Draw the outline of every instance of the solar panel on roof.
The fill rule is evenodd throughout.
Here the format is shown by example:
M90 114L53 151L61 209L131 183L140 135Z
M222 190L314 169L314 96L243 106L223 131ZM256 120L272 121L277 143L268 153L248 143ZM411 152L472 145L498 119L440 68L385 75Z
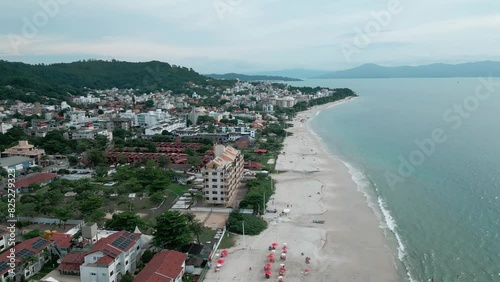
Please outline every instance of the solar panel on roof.
M115 257L119 256L113 252L111 252L111 251L107 249L103 249L103 253L108 254L114 257Z
M0 272L2 272L6 269L10 267L9 266L6 262L0 262Z
M38 240L32 244L32 248L39 249L43 247L47 242L45 239L40 239Z
M15 255L21 258L25 258L31 256L35 254L33 251L26 249L24 249L22 250Z

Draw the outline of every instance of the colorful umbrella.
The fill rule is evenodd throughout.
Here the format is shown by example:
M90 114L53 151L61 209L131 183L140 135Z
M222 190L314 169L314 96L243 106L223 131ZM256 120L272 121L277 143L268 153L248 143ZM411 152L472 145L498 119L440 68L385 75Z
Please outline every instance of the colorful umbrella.
M272 267L272 264L268 263L266 265L265 263L265 268L269 268L268 269Z
M271 244L271 246L275 247L279 245L279 244L274 242L274 243Z
M270 259L275 257L274 253L270 253L270 255L269 253L267 257L270 258Z
M223 264L224 262L224 260L222 259L220 259L218 260L217 261L218 264Z
M305 269L305 273L309 273L310 270L307 268Z
M265 273L267 275L271 275L272 273L272 271L270 270L266 270Z
M228 251L227 250L223 250L222 249L221 254L228 254Z

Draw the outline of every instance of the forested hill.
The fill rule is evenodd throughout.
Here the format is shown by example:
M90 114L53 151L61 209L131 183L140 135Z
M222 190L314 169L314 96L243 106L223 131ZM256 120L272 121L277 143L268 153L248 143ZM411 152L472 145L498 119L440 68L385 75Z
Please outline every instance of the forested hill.
M156 61L135 63L131 62L92 60L47 65L41 64L33 65L22 63L9 62L0 60L0 99L17 99L28 102L42 101L47 97L62 100L67 99L70 94L75 95L81 94L85 87L93 89L110 89L114 87L121 89L137 89L141 91L151 91L163 89L171 90L175 93L188 93L195 91L200 94L206 94L204 88L193 89L189 87L190 82L202 86L211 85L217 87L222 87L233 84L233 81L221 81L203 76L189 68L170 65L170 64ZM27 96L25 92L33 92Z

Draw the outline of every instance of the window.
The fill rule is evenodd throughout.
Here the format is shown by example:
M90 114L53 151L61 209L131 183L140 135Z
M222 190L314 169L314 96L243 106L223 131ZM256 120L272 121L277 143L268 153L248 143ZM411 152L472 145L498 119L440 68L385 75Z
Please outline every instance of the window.
M208 183L207 185L205 185L206 188L210 188L209 187Z
M205 175L208 175L210 173L206 172L205 171Z
M128 259L126 262L126 265L128 265Z
M204 180L207 182L210 180L207 178Z
M110 274L110 276L113 276L114 272L115 271L111 271Z
M205 194L209 194L209 191L205 191Z
M96 276L98 274L94 273L91 273L91 275Z
M224 193L224 191L221 191L220 194L223 195Z
M218 180L219 179L214 179L216 178L212 179L212 182L217 182Z
M212 175L217 175L217 172L212 172Z
M212 200L217 201L218 199L218 197L213 197Z
M208 197L206 197L205 200L207 200L207 201L211 199Z
M212 185L212 188L217 188L219 186L217 185Z
M217 191L212 191L212 194L218 194Z
M222 201L225 199L222 197L219 199Z
M140 248L139 244L136 249L139 250Z
M224 187L224 185L221 185L220 188L223 189Z

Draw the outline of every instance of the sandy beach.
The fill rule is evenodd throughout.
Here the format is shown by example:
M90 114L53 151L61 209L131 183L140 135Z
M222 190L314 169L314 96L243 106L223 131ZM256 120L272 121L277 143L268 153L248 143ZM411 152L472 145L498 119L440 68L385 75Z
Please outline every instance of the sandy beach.
M235 246L231 249L220 272L209 271L205 281L277 281L280 264L285 263L286 270L285 281L310 281L341 282L345 281L382 282L401 281L397 274L395 256L388 246L384 233L376 216L368 206L364 194L359 191L346 166L326 152L316 136L310 132L306 122L315 116L318 111L337 105L329 104L298 113L293 122L294 127L288 130L294 134L285 140L284 153L279 156L276 168L283 173L274 174L273 178L277 180L276 191L268 205L268 209L276 208L279 212L289 208L291 213L281 217L276 214L265 214L270 226L258 236L245 236L245 240L240 236ZM267 280L264 276L263 267L267 261L268 247L273 241L279 244L276 253L278 258L273 265L271 279ZM283 262L278 259L284 242L288 247L287 260ZM312 220L325 220L324 224L313 223ZM310 264L304 263L307 256L312 258ZM306 268L310 269L309 275L303 275Z

